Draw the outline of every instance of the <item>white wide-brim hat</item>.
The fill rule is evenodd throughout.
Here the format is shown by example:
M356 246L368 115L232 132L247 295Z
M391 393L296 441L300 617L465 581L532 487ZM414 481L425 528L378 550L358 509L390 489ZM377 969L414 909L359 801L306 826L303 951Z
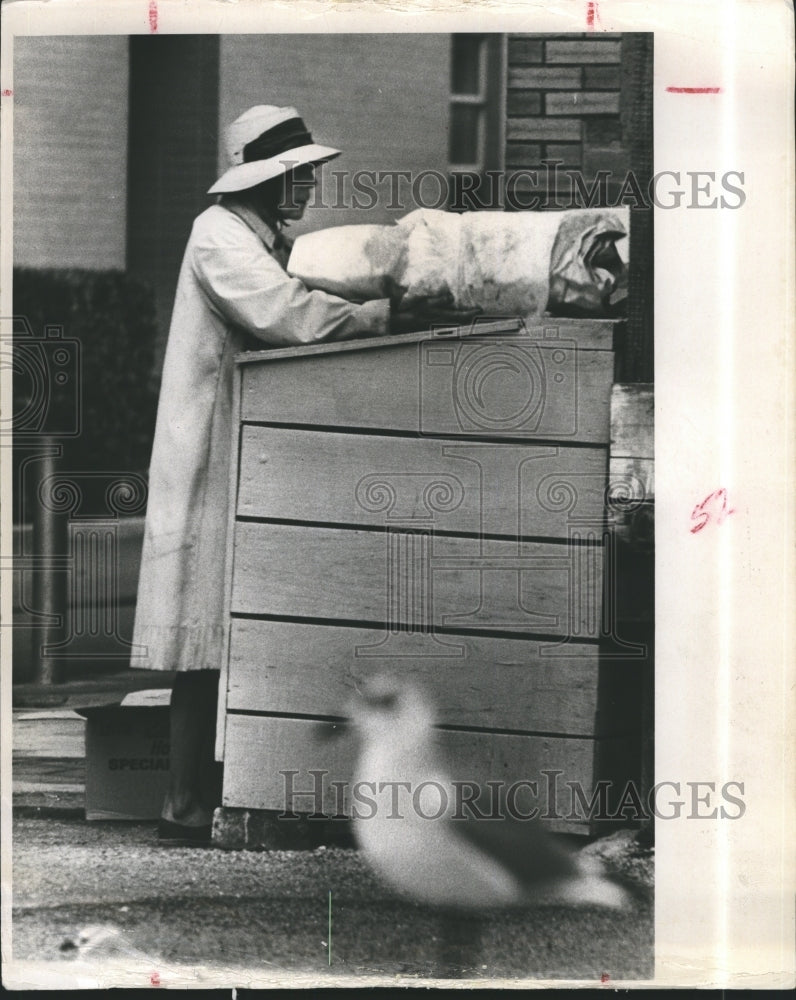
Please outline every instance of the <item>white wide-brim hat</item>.
M229 126L226 137L226 145L230 168L209 188L208 194L230 193L248 189L268 180L286 173L300 165L323 163L340 155L340 150L315 143L295 108L290 107L255 106L244 113Z

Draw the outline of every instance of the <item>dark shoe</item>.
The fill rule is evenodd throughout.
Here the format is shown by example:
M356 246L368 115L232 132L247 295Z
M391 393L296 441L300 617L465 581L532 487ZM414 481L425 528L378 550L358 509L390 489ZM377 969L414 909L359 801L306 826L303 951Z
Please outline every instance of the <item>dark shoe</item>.
M166 846L206 847L211 845L212 824L208 824L200 826L189 826L177 823L161 818L158 825L158 839Z

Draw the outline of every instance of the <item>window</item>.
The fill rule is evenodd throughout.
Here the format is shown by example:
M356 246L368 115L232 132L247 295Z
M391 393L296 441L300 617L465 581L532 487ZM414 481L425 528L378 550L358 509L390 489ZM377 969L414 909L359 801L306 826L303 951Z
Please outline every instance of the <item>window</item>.
M495 171L501 169L503 139L502 124L503 36L494 34L452 34L451 39L450 78L449 148L448 157L454 192L458 186L456 179L471 175L480 180L487 171ZM451 207L457 208L455 193Z
M453 34L451 46L451 86L449 132L449 161L452 168L478 171L482 169L486 107L486 61L485 56L486 38L482 35Z

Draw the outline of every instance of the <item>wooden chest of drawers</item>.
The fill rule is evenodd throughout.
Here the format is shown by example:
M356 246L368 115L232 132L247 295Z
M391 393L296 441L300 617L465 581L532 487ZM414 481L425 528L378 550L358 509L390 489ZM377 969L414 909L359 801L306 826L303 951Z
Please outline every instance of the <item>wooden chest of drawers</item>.
M598 780L622 773L628 752L619 715L623 675L601 657L605 507L613 359L610 321L568 321L527 329L508 321L465 330L249 353L238 358L228 584L229 646L223 673L218 748L224 760L225 807L338 814L350 808L351 744L321 738L346 709L362 678L388 669L423 683L437 703L444 744L462 780L540 781L540 796L555 784L554 801L541 803L555 829L587 832L592 824L578 809L572 783L590 798Z

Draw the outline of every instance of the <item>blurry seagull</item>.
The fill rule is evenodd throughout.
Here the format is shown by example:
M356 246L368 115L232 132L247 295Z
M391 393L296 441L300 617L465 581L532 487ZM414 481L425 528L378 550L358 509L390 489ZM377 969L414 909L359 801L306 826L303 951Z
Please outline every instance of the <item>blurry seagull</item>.
M360 848L373 869L394 889L421 902L461 912L540 904L584 905L620 909L630 904L630 894L615 877L606 873L599 858L581 855L545 831L539 821L513 818L502 807L496 814L485 807L483 798L476 800L481 816L463 804L436 746L433 708L427 696L415 686L392 678L377 677L364 686L350 712L362 743L354 776L354 833Z

